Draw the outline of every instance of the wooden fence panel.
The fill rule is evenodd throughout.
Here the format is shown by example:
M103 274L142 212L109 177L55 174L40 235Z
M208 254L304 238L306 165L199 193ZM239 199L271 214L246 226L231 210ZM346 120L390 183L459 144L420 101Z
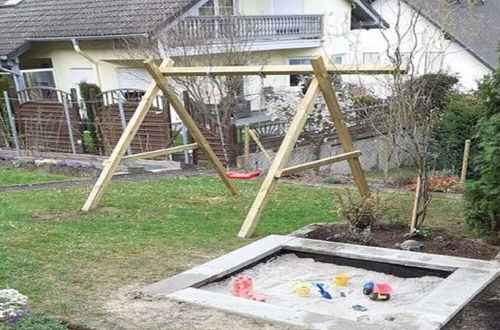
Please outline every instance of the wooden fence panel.
M19 136L19 141L24 149L45 152L59 152L70 153L81 150L81 146L77 142L82 140L82 131L80 127L80 117L78 108L74 106L75 103L70 94L56 89L48 88L33 88L20 91L16 94L17 102L14 102L14 110ZM65 107L64 102L66 102L69 118L66 117ZM72 147L72 140L74 144Z
M142 96L142 91L134 90L114 90L105 92L97 96L97 100L92 100L98 104L95 108L95 116L96 126L101 148L103 154L110 155L123 132L123 124L121 116L121 109L123 109L124 118L127 123L133 115ZM157 150L167 148L173 145L172 136L172 127L169 106L164 97L158 96L149 111L141 125L137 134L131 144L131 149L132 153L139 153Z

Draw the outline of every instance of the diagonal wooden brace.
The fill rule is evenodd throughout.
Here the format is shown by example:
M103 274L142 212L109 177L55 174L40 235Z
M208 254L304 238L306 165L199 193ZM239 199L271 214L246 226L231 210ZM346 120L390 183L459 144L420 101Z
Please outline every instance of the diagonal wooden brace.
M180 100L177 96L173 88L166 82L166 78L162 75L161 70L154 62L151 58L144 62L145 67L152 77L177 114L188 130L200 149L207 155L209 162L213 167L232 195L237 195L238 191L230 180L226 176L225 169L213 150Z

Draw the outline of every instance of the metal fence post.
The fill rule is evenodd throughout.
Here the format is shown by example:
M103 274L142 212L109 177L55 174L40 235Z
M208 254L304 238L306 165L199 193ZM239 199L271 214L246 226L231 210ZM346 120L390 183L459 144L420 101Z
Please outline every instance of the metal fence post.
M72 152L74 154L76 154L76 150L73 132L73 129L69 111L68 101L66 95L63 95L63 106L66 120L66 124L67 124L70 141Z
M14 144L15 146L17 158L21 156L21 152L19 144L16 126L15 120L11 105L7 91L4 91L3 94L9 119L10 126Z
M118 107L120 119L121 121L122 129L124 132L127 126L127 123L123 106L123 102L122 95L118 95ZM132 155L132 152L131 147L128 147L127 152L128 155Z

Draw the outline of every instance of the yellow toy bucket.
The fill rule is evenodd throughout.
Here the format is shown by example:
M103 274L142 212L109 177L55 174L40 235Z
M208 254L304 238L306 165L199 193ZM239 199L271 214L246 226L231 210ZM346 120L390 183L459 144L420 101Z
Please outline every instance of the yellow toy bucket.
M338 286L345 286L347 285L350 278L349 276L345 275L338 275L334 277L335 283L335 285Z
M301 297L308 297L310 294L310 288L309 284L305 283L295 283L293 286L293 290Z

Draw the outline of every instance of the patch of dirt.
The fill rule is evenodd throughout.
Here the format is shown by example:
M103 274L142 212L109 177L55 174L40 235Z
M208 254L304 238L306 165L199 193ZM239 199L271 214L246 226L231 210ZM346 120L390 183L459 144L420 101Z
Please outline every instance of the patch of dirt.
M43 222L52 221L54 222L66 220L73 217L74 217L81 213L77 211L75 212L66 212L54 214L46 214L36 215L31 219L34 221Z
M478 259L490 260L496 256L500 251L500 247L496 247L482 243L478 241L470 239L465 236L452 234L441 228L433 228L427 237L415 239L424 243L422 252L455 256ZM374 227L372 231L372 240L365 245L397 249L397 245L409 239L404 235L408 233L408 228L403 226L389 225L382 224ZM304 237L308 238L338 242L361 244L358 242L353 242L346 239L343 234L348 230L348 224L326 224L319 227Z
M136 290L142 286L132 286L126 287L118 291L104 306L105 317L90 326L99 329L115 330L172 329L191 329L224 330L229 329L268 330L276 330L280 329L289 330L300 329L298 328L282 326L251 319L228 314L220 311L206 308L186 303L175 302L161 297L145 297L137 294Z
M453 330L457 329L464 330L491 330L500 328L500 278L497 278L467 305L447 324L441 329L446 330Z

